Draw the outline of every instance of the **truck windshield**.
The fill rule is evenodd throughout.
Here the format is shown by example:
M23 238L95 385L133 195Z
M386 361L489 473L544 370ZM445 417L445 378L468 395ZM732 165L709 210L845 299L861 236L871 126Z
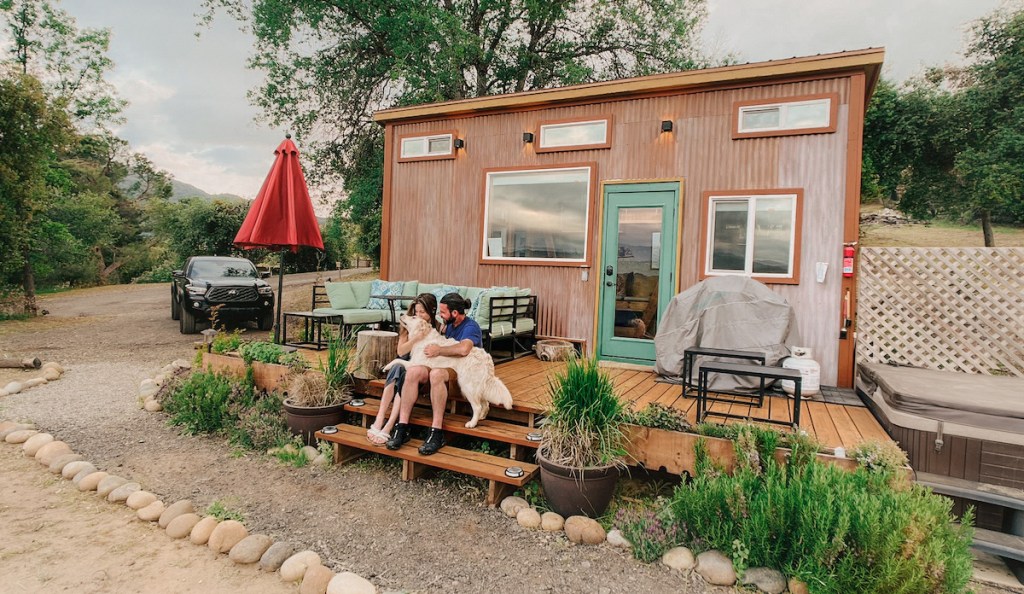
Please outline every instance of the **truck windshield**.
M191 276L202 278L257 278L257 272L254 266L248 261L226 261L198 260L193 262Z

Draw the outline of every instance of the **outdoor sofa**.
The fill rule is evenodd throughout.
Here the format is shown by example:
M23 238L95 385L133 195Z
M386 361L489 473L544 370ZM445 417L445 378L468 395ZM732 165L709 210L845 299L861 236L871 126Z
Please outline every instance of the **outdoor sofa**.
M537 301L529 288L507 287L476 287L421 283L417 281L374 281L325 282L323 286L314 285L312 311L335 316L335 322L350 331L358 326L388 324L392 321L391 303L384 299L377 299L370 296L414 296L424 293L431 293L440 301L444 295L454 292L471 301L471 306L466 313L481 326L485 350L493 355L494 344L508 343L508 348L501 351L510 353L503 360L528 352L536 338L536 323ZM394 305L396 318L408 309L412 300L395 300Z

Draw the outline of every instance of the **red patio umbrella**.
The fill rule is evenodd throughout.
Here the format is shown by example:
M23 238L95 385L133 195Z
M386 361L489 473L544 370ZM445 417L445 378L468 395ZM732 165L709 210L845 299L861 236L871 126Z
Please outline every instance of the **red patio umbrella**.
M275 151L275 160L261 189L251 206L247 215L234 240L235 245L244 249L265 248L280 250L281 262L274 332L275 343L279 340L285 250L296 252L299 246L308 246L323 250L324 246L300 163L298 150L288 134L285 139Z

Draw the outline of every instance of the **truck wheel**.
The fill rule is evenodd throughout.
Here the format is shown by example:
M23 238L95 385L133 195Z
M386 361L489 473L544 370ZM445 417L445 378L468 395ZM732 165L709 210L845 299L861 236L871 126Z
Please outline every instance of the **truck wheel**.
M262 315L258 320L258 329L262 331L267 331L272 329L274 324L274 316L273 312L269 312Z
M196 334L196 319L194 314L183 305L179 308L180 326L180 334Z
M180 317L179 304L178 304L176 295L172 290L171 299L171 319L177 321Z

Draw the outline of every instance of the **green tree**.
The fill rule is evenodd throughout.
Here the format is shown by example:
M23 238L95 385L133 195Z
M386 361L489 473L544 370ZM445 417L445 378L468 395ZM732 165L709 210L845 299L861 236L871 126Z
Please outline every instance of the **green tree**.
M387 107L451 100L700 67L711 62L697 50L698 33L706 15L705 0L204 0L207 22L220 9L249 26L257 40L250 66L266 73L265 82L250 95L273 125L288 125L307 146L305 153L311 159L310 178L322 181L344 180L350 218L362 229L360 251L379 259L380 167L362 160L381 158L381 132L371 119L373 112Z
M79 29L74 18L64 11L55 7L49 0L0 0L0 16L5 22L10 41L10 57L5 63L14 65L24 74L31 74L41 80L48 94L64 105L75 124L86 130L102 129L122 121L121 114L128 103L118 97L114 88L104 78L114 64L108 56L110 29Z
M25 311L34 315L37 309L35 298L35 275L32 255L35 224L39 214L45 211L54 191L47 183L48 172L54 165L58 152L71 139L73 132L64 111L49 101L37 79L28 75L14 74L0 77L0 255L0 272L17 274L19 268L25 296Z
M239 251L233 244L234 239L245 218L249 207L248 203L232 203L216 200L211 202L196 198L188 198L179 203L162 202L152 204L151 215L154 219L154 229L168 245L169 251L175 256L174 265L181 265L187 257L197 255L218 255L222 256L239 255Z

